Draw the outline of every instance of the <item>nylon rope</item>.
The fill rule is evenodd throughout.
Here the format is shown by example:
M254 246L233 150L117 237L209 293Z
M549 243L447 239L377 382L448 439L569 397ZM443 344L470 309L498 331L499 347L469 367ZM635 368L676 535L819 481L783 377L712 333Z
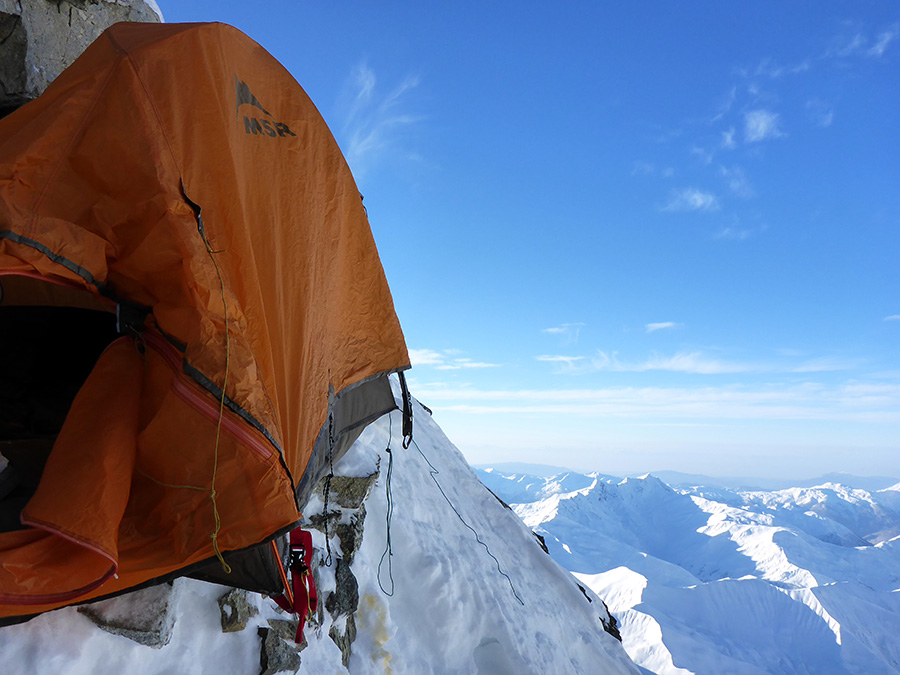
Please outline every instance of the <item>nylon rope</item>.
M216 252L212 248L205 234L205 230L199 207L187 198L182 184L182 192L195 212L199 233L216 272L220 287L220 291L223 307L223 318L225 333L225 370L221 390L214 448L213 467L211 480L209 488L187 485L165 483L151 476L136 466L136 471L151 481L164 487L178 489L187 489L206 492L209 494L214 518L214 527L210 535L216 557L220 563L224 572L230 574L232 569L225 560L219 546L218 535L221 529L221 519L217 502L216 481L221 431L224 415L226 392L230 370L230 328L227 314L228 310L224 279L221 270L215 257Z
M493 559L496 565L498 573L506 579L515 597L523 607L525 604L517 592L510 577L502 568L499 560L491 551L487 543L483 540L478 532L467 522L449 498L438 481L436 476L441 472L434 466L422 451L415 439L412 439L412 443L430 468L429 472L433 481L438 488L442 495L464 526L474 534L477 542L485 549L489 557Z
M215 487L217 472L221 429L224 416L225 400L230 368L230 338L229 325L227 313L228 309L224 280L219 266L215 258L215 253L212 249L202 229L201 236L204 242L208 254L214 266L219 282L223 308L223 315L225 334L225 371L222 385L218 419L217 423L211 484L209 493L214 515L215 527L210 536L212 540L215 553L225 573L230 574L232 570L221 553L218 542L218 537L221 527L221 520L217 503L217 495Z
M393 466L393 454L391 449L392 431L392 414L388 413L389 425L389 431L386 451L388 455L388 466L385 485L386 501L386 546L378 565L376 577L381 590L386 596L391 597L394 595L395 585L392 573L392 554L391 525L393 510L393 503L391 485ZM388 575L390 582L391 592L387 591L381 581L381 570L386 556L388 563Z

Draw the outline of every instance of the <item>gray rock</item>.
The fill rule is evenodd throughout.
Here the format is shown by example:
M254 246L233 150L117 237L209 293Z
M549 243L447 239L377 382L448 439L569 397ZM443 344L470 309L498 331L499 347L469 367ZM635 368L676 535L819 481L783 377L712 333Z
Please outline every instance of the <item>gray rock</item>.
M356 637L357 633L354 616L350 615L345 619L343 631L340 627L338 623L333 623L329 631L329 636L341 651L342 657L342 663L345 668L349 668L349 662L351 654L351 646Z
M222 629L224 633L241 631L245 628L249 620L259 612L256 606L249 603L247 597L247 591L240 589L233 589L218 599L221 616L220 617Z
M175 619L173 608L175 595L174 586L170 583L153 586L112 598L84 605L78 608L79 612L88 618L104 631L130 639L140 644L155 648L163 647L170 642Z
M328 515L321 513L309 514L307 518L309 526L323 533L333 535L337 525L340 521L343 515L343 511L329 509Z
M360 477L332 476L330 484L329 493L329 501L336 503L343 508L356 509L360 507L374 484L379 473L376 472L368 476ZM326 482L323 478L316 487L316 491L324 500L324 486Z
M106 28L119 21L159 22L161 17L142 0L0 0L0 114L4 114L41 94L51 82L83 52Z
M325 603L326 609L333 618L343 615L352 615L357 610L359 601L358 583L349 566L343 559L338 559L336 564L335 577L336 588L334 592L329 593Z
M282 638L276 630L260 626L258 633L261 639L261 648L260 657L261 675L273 675L284 671L295 673L299 670L301 663L301 658L295 646Z
M335 534L339 537L343 557L347 564L352 564L355 553L359 548L363 540L364 528L364 522L366 514L365 506L361 504L356 513L351 516L350 523L345 523L337 524L334 528Z
M290 620L278 619L268 619L268 626L282 639L289 643L295 642L296 634L299 622L297 619ZM304 638L302 642L298 647L297 651L302 651L307 645L306 637L304 632Z

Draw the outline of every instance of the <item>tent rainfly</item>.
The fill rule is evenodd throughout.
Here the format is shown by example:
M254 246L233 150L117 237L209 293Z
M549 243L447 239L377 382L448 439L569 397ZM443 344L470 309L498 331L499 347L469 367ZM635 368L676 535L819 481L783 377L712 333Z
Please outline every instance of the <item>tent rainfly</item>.
M345 451L366 425L396 407L387 376L409 368L409 357L357 186L327 126L301 87L274 58L238 30L221 24L120 24L108 29L40 97L0 121L0 624L187 573L269 593L282 591L269 544L299 523L301 506L330 460ZM215 559L220 551L232 567L230 575Z

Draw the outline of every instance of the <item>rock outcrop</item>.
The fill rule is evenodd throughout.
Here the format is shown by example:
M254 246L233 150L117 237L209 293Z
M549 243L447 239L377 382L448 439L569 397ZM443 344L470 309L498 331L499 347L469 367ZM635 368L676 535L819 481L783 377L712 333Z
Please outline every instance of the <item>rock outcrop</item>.
M175 620L174 604L175 596L175 586L170 582L146 588L116 597L84 605L78 608L78 612L84 615L106 632L124 637L146 646L160 648L168 644L171 639Z
M106 28L120 21L159 22L161 18L154 7L142 0L0 0L0 117L40 95L52 81L82 53Z

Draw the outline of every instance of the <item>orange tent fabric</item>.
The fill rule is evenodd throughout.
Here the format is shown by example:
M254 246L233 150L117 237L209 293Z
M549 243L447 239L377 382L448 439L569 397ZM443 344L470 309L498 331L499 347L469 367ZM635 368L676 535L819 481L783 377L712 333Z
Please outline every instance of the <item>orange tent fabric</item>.
M407 350L357 187L336 143L313 104L289 73L258 45L234 28L219 24L119 24L109 29L36 100L0 121L0 282L4 303L93 307L118 311L127 336L109 345L79 392L54 445L37 492L21 514L27 529L0 533L0 618L30 614L128 588L212 558L218 511L217 545L224 551L238 550L265 540L299 520L295 492L314 454L351 440L363 425L385 410L382 403L368 405L367 385L381 381L381 402L387 374L409 367ZM60 340L79 326L60 326Z

